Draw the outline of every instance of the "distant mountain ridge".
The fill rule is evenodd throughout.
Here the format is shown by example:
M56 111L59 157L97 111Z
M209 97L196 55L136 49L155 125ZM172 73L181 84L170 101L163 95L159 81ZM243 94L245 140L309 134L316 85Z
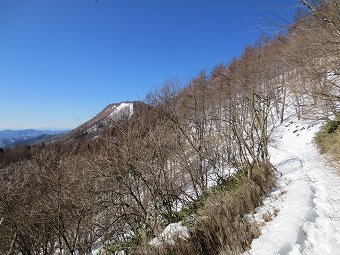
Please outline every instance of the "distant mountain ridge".
M0 130L0 147L4 148L9 147L17 146L18 145L33 144L39 142L41 142L46 140L50 140L50 138L55 137L59 135L64 134L68 132L68 130L43 130L31 129L15 130L8 129L4 130Z

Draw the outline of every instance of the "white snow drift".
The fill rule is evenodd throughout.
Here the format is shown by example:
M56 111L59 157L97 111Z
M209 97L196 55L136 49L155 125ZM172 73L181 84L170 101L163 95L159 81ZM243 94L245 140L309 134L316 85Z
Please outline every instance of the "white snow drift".
M325 156L321 156L312 142L313 136L320 129L320 124L310 123L299 121L293 116L275 130L277 144L270 149L271 161L277 167L279 188L273 191L270 197L266 198L262 207L258 208L257 213L249 217L261 225L261 236L257 239L253 240L250 251L245 253L255 255L288 254L331 255L340 254L340 173L336 173L337 169ZM264 218L269 218L269 222L265 223Z

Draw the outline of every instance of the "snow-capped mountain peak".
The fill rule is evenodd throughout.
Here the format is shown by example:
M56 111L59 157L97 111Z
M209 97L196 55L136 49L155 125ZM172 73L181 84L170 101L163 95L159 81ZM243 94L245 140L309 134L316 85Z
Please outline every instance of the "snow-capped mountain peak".
M134 103L120 103L117 105L118 104L114 104L108 109L109 113L110 111L109 116L112 120L113 119L121 117L123 115L130 117L134 114L133 113Z
M125 102L113 103L108 105L104 109L91 119L81 125L75 129L70 133L71 138L79 138L84 137L88 135L92 135L97 136L97 133L104 129L125 118L131 118L135 114L138 107L144 105L142 102L134 101L132 102Z

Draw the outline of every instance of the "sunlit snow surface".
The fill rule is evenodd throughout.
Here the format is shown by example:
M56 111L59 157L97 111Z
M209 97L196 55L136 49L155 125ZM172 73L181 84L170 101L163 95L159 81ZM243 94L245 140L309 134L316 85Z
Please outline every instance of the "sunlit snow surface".
M258 209L256 215L249 215L250 219L258 223L262 232L258 239L253 240L250 251L245 253L254 255L289 254L333 255L340 254L340 168L331 164L324 155L320 155L317 149L312 142L313 137L320 127L320 123L309 123L305 121L298 121L293 115L275 130L276 143L270 148L271 161L278 170L278 188L273 191L270 197L266 198L263 206ZM270 220L266 223L263 216L269 216Z
M111 113L109 115L110 118L116 118L122 115L126 115L130 117L132 116L133 112L133 103L121 103L118 105L113 105L109 110Z
M163 244L166 243L170 244L174 244L174 238L178 237L184 239L190 238L189 237L189 235L187 227L182 225L182 222L177 222L179 223L172 223L166 226L162 233L157 237L153 239L150 243L150 245L158 246Z

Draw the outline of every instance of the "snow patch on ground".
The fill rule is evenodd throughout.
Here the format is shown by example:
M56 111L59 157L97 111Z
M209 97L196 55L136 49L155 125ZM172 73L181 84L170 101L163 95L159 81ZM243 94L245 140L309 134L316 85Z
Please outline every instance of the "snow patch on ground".
M116 106L112 106L115 108L110 109L110 112L109 117L115 119L121 117L122 115L126 115L130 117L132 116L133 112L133 103L120 103L120 104Z
M150 241L150 245L157 246L161 245L165 243L170 244L174 244L174 238L178 237L184 239L190 238L189 237L189 233L187 227L182 225L182 222L178 222L176 223L172 223L166 226L162 233L157 237L153 239Z
M271 161L277 169L278 183L278 188L273 190L271 196L266 198L263 205L258 209L254 215L247 216L259 226L262 233L259 238L252 241L251 250L245 253L255 255L278 254L282 255L287 254L306 254L314 255L340 254L340 174L336 173L337 169L328 162L326 158L322 156L312 142L314 135L320 128L320 123L308 123L292 117L276 129L277 144L270 149Z

